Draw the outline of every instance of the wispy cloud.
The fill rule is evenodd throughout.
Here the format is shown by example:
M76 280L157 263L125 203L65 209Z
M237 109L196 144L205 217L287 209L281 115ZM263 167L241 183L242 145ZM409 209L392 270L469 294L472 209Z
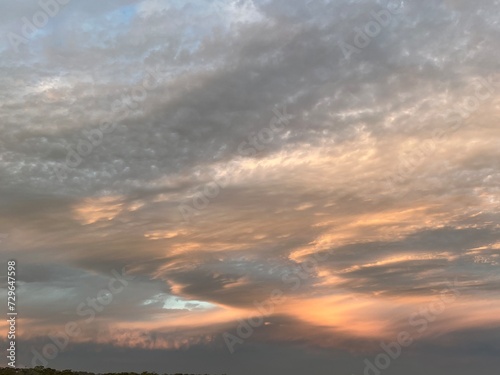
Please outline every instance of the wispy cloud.
M1 4L0 143L0 260L17 259L22 324L18 326L23 364L32 363L31 347L42 348L50 332L60 332L74 317L75 306L108 285L110 270L126 268L135 279L54 359L54 367L90 368L89 352L106 368L125 371L123 357L136 358L139 367L159 370L165 364L154 349L161 349L181 373L185 353L199 359L188 371L245 374L274 372L331 374L334 359L340 373L363 373L364 358L376 358L382 340L395 340L412 313L433 302L448 281L457 279L461 295L390 368L412 375L413 356L431 358L422 371L433 375L452 362L453 374L469 374L481 364L487 373L495 368L493 333L500 327L498 289L500 187L498 36L497 2L437 1L314 1L307 4L290 0L196 1L119 0L75 2L52 1ZM223 332L235 332L240 323L258 315L254 302L266 301L274 289L287 294L231 357L227 350ZM43 4L58 4L58 11L27 37L23 32L23 18L33 23ZM356 46L356 33L372 33L365 47ZM357 50L347 59L341 43L347 43ZM71 149L80 159L67 166ZM25 39L13 48L12 33ZM104 133L102 125L113 123L112 131ZM311 269L310 258L323 258ZM375 36L374 22L381 24Z

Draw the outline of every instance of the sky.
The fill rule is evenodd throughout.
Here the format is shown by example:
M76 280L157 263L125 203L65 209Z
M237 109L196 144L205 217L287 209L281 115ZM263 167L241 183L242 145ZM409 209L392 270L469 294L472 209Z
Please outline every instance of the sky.
M2 305L7 309L7 261L16 260L17 365L93 371L155 371L161 373L364 375L445 375L498 375L500 342L500 128L500 37L499 1L418 0L76 0L0 1L0 252ZM8 321L0 322L2 348L8 347Z

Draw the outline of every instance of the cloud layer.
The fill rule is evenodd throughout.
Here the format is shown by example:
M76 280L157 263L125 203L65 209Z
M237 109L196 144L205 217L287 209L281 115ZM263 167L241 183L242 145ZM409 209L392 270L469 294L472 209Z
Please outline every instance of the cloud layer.
M363 372L364 358L375 358L381 340L394 341L400 331L412 331L415 341L387 371L412 373L416 358L425 358L427 374L467 374L481 366L483 374L496 374L499 320L500 207L499 56L497 1L383 1L314 0L309 2L283 0L201 1L114 0L59 3L48 9L33 0L1 6L1 35L0 208L2 260L17 259L22 364L31 365L33 349L42 352L51 335L61 335L67 322L77 322L80 331L49 365L102 371L148 369L164 372L167 357L178 372L230 372L235 374ZM101 294L123 269L130 278L119 293ZM429 314L425 328L414 321L444 296L449 296L442 312ZM88 323L89 298L108 302ZM253 317L258 323L247 339L238 334L239 326ZM238 338L233 356L228 352L226 332Z

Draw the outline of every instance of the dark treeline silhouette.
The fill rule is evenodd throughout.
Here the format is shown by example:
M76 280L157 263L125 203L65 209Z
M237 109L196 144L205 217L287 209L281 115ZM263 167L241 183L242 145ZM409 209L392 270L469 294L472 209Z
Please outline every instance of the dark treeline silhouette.
M67 369L61 371L41 366L37 366L34 368L14 368L8 367L0 368L0 375L211 375L209 374L182 374L184 373L159 374L152 372L146 372L139 373L131 372L109 373L96 373L80 371L75 371Z

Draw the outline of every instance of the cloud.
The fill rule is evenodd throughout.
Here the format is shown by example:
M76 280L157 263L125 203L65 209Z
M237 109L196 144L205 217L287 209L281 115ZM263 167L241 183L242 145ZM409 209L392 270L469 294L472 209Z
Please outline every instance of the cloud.
M405 1L274 1L110 1L70 2L15 50L7 37L10 32L22 35L23 17L31 19L41 7L34 1L2 6L0 96L2 110L0 116L0 222L3 232L1 260L18 259L20 296L23 306L22 345L43 345L49 332L59 332L67 321L82 321L75 308L109 284L112 270L126 269L136 278L101 311L54 363L58 366L85 367L89 353L97 349L114 358L102 368L122 369L118 352L154 359L154 369L161 365L157 352L199 355L207 370L192 366L195 373L226 368L245 375L247 361L261 358L264 368L279 371L278 358L297 356L297 368L282 366L293 375L308 366L319 374L332 364L322 354L335 352L346 371L356 371L363 358L350 361L345 353L378 351L377 340L391 338L406 324L410 313L429 303L448 281L458 278L461 297L412 349L431 357L430 348L456 359L468 350L473 361L479 361L481 340L492 346L488 327L498 328L498 281L499 236L498 59L496 0L473 4L463 1L434 1L426 5ZM263 302L278 288L287 298L241 348L241 357L226 358L222 333L235 330L239 321L258 314L254 302ZM366 46L346 60L340 43L355 43L357 32L396 2L402 7ZM219 191L186 221L178 207L192 203L212 183L219 183ZM284 128L267 141L258 138L284 107L288 116ZM229 364L220 367L210 361L210 349ZM476 341L468 346L462 338L470 332ZM442 368L429 366L429 374L438 373Z

